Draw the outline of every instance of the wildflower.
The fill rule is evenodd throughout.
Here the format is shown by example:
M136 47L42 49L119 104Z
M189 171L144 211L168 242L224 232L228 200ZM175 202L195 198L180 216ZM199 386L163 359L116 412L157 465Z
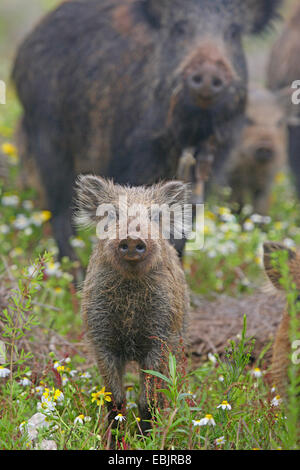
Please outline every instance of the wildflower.
M86 373L83 373L79 376L82 378L86 378L87 379L91 378L91 374L88 372L84 372Z
M76 238L71 239L70 243L73 248L84 248L85 246L85 244L83 240L78 237L74 237Z
M199 421L194 421L198 423L197 424L193 423L195 427L197 425L199 426L203 426L208 425L215 426L216 424L214 420L212 415L210 414L206 414L204 418L203 418L198 422Z
M125 416L124 416L120 413L115 417L115 421L116 419L117 421L122 422L122 421L126 420Z
M128 402L126 408L128 409L132 409L137 407L137 404L133 402Z
M258 378L262 376L262 372L261 372L260 368L254 368L252 372L251 372L254 377Z
M251 219L247 219L244 224L244 226L243 224L244 230L248 231L252 231L253 230L255 226L253 222L252 223Z
M225 399L221 404L216 407L218 408L222 408L222 410L231 410L231 406Z
M10 254L12 256L19 256L23 254L23 249L21 247L17 247L11 251Z
M217 360L215 356L216 355L211 354L213 353L208 353L208 358L214 365L217 361Z
M192 420L193 426L195 427L196 426L200 426L200 424L201 420Z
M223 445L225 444L225 440L224 436L219 437L221 438L216 438L215 440L215 444L218 445Z
M15 207L18 205L19 201L19 197L16 195L5 195L7 196L3 196L1 201L3 206L11 207Z
M8 225L4 224L0 226L0 233L4 235L7 235L5 234L9 233L10 229Z
M10 376L10 371L9 369L2 366L0 366L0 378L6 378L9 374Z
M55 409L56 404L48 395L46 391L41 398L41 403L40 401L37 405L37 409L43 413L47 414L51 414Z
M21 385L26 386L30 385L31 383L31 382L28 378L24 377L20 382Z
M55 400L53 401L56 401L60 403L61 402L64 400L64 394L58 389L56 389L54 393L53 399Z
M283 240L283 244L288 248L293 248L291 249L295 248L295 243L292 239L288 238L286 238Z
M62 384L65 385L69 380L66 375L63 375L62 378Z
M218 378L218 379L220 382L224 382L224 376L222 375L221 374Z
M271 391L273 394L276 390L276 388L274 384L271 389Z
M98 406L101 405L101 407L104 403L104 401L111 402L111 397L108 395L111 395L111 392L105 392L105 387L104 387L99 391L91 394L92 396L92 402L96 401Z
M70 373L71 377L73 377L79 372L75 369L71 370L70 369L69 375Z
M13 226L18 230L23 230L27 228L30 224L31 223L29 219L23 214L18 214L15 219L13 223Z
M77 416L74 421L74 424L80 423L78 424L83 424L84 420L84 415L80 414L82 415Z
M58 365L56 369L57 369L58 372L63 372L65 369L65 367L61 365Z
M24 209L28 210L28 211L32 210L34 206L32 201L28 200L25 200L22 205L23 205Z
M62 273L60 269L60 263L58 262L50 262L46 264L45 273L49 276L54 276L59 277L63 274Z
M35 386L35 392L40 395L42 395L44 390L45 389L41 386L37 386L36 388Z
M277 395L272 399L271 404L272 406L276 406L275 407L280 405L282 401L281 397L279 396L281 395Z
M38 227L42 225L44 223L51 219L52 215L53 214L49 211L45 211L47 210L44 211L36 212L32 214L31 219L33 224Z
M24 234L27 236L31 236L33 232L32 228L31 227L27 227L26 229L25 227Z
M17 152L17 151L16 147L12 144L8 142L6 142L2 144L1 149L4 154L10 156L16 156Z

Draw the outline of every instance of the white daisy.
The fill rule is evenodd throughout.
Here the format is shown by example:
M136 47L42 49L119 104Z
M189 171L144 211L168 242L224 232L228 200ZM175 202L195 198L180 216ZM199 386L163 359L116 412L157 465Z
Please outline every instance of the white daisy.
M125 416L120 413L115 417L115 421L116 420L120 422L124 421L126 419Z
M231 410L231 406L225 399L221 404L216 407L218 408L222 408L222 410Z
M10 376L10 371L9 369L2 366L0 366L0 378L6 378L9 374Z

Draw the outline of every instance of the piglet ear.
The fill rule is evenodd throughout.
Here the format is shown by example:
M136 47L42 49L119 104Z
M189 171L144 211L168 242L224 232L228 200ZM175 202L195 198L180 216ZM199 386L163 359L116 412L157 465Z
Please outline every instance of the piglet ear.
M254 34L262 32L265 29L275 20L280 17L279 13L279 9L283 2L282 0L243 0L242 4L242 8L245 9L244 22L244 30L249 33L254 33Z
M112 198L114 185L110 182L100 177L92 175L79 175L76 181L75 192L76 192L75 203L75 210L74 219L76 224L85 227L95 224L97 221L97 215L96 217L97 210L100 204L107 204L111 202Z
M280 243L274 242L267 242L263 244L264 252L264 263L265 271L270 280L274 286L278 289L283 289L280 283L280 279L282 276L278 269L274 267L272 254L281 251L286 251L288 255L288 263L296 259L296 252L288 248L284 245Z
M171 181L165 183L161 185L159 192L159 197L160 195L161 202L166 204L171 205L175 204L182 205L190 203L191 195L191 191L189 185L180 181Z
M144 7L148 16L152 23L158 26L160 25L164 11L172 2L172 0L142 0L144 4Z

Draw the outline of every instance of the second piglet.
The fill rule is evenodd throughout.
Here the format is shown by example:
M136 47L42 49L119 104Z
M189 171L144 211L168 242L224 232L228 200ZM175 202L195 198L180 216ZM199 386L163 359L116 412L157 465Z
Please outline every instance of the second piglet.
M125 365L129 361L136 361L141 369L140 377L141 391L139 402L142 430L149 428L150 413L148 407L153 401L153 382L149 381L145 384L146 375L142 370L163 371L163 352L165 348L175 351L181 344L181 337L184 339L189 306L188 291L183 271L176 251L158 228L161 214L150 209L171 206L183 207L189 196L187 186L180 182L173 181L149 187L127 187L114 184L99 177L87 175L79 177L77 181L78 221L82 224L97 224L98 240L90 260L83 288L82 311L88 337L107 391L112 394L112 401L109 405L109 420L113 420L124 405L125 395L123 388L123 378ZM136 230L136 220L130 215L129 208L144 208L144 213Z
M250 90L246 116L246 123L239 142L234 150L231 158L228 164L228 181L229 185L232 189L232 201L236 203L240 210L244 204L250 203L253 207L254 211L265 216L269 209L271 192L276 174L282 169L285 164L287 159L286 150L286 126L284 117L274 95L267 90L258 88Z

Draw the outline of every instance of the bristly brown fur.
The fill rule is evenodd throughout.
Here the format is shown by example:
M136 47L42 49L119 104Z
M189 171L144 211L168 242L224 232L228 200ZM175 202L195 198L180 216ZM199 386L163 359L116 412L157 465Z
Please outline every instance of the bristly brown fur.
M177 253L169 241L162 238L153 241L150 237L144 240L147 246L147 257L134 266L121 259L118 252L119 239L99 240L91 256L82 292L82 313L88 337L106 386L106 390L112 393L114 403L110 408L109 420L113 419L117 411L123 409L125 397L123 387L123 377L125 364L129 361L136 361L142 370L152 369L162 371L164 358L162 350L165 345L175 353L185 335L189 306L188 289ZM120 186L94 176L82 176L78 179L77 190L79 209L85 220L96 222L95 215L98 205L102 203L110 203L118 208L119 196L126 195L129 204L142 204L149 207L153 204L172 203L182 204L186 201L187 189L183 183L177 182L162 183L151 187L132 187ZM142 430L150 427L146 420L151 418L148 408L148 392L152 403L153 398L152 394L153 382L149 380L150 392L146 387L145 374L141 371L141 393L139 403Z

